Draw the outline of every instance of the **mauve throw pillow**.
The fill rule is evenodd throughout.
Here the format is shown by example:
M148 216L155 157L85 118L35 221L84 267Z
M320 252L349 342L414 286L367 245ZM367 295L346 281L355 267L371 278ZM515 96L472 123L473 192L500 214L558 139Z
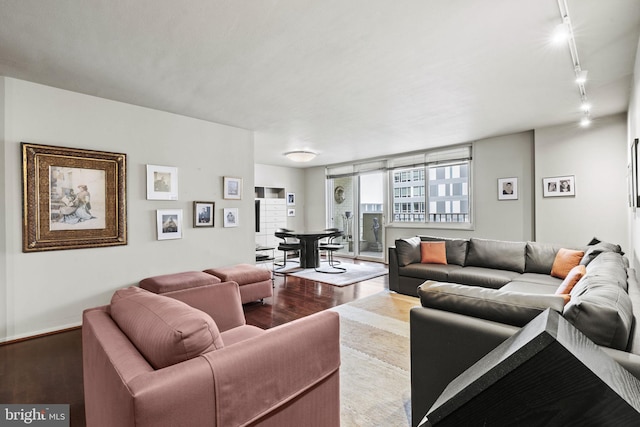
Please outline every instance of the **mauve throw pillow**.
M444 240L441 242L421 242L421 263L426 264L447 264L446 248Z
M111 301L110 312L113 319L120 328L140 352L155 369L159 369L188 360L201 354L225 347L216 324L210 316L203 312L175 299L152 293L137 287L131 287L116 291Z
M586 273L586 267L583 265L577 265L570 270L566 277L557 289L555 293L557 295L569 295L573 288L578 282Z
M581 260L584 255L584 251L570 250L571 249L561 248L556 255L552 268L551 272L551 276L563 279L565 279L573 267L577 266Z

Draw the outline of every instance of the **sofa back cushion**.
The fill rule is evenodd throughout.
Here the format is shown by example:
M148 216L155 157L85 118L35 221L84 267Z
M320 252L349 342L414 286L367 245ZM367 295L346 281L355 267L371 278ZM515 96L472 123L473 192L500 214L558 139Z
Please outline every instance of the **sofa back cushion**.
M418 237L411 238L397 239L395 243L398 265L402 267L415 263L421 263L421 255L420 238Z
M571 298L564 309L563 316L596 344L621 350L626 350L633 323L633 315L631 299L624 289L606 277L593 275L587 273L570 292Z
M160 369L192 358L224 346L220 333L213 319L203 312L175 299L152 293L137 287L131 287L116 291L111 300L110 311L113 320L140 352L155 369Z
M557 253L561 247L560 245L532 242L527 242L526 247L525 272L530 273L546 274L550 276L553 263Z
M447 264L452 264L464 266L466 260L469 242L467 239L444 238L442 237L428 236L420 235L420 240L425 242L436 241L445 241Z
M469 244L469 249L465 265L490 268L513 271L520 273L525 272L525 262L526 242L512 242L506 241L471 238Z

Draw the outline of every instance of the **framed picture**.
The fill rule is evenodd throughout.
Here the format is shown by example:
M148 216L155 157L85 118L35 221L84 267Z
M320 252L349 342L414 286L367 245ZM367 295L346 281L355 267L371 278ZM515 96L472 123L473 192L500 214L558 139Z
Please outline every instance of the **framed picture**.
M215 202L194 201L193 203L194 223L194 227L214 227L214 214Z
M287 216L290 217L295 217L295 208L289 208L287 211Z
M498 178L498 200L518 200L518 177L513 177L511 178Z
M575 196L575 180L574 176L564 176L560 177L555 177L543 178L543 197L562 197Z
M178 200L178 169L175 167L147 165L147 200Z
M290 206L294 206L295 204L295 193L287 193L287 205Z
M639 140L637 137L633 142L631 147L632 151L631 155L632 169L632 180L631 184L632 204L632 208L640 207L640 196L639 192L640 178L638 171L638 148Z
M223 198L226 199L237 200L241 200L242 196L242 178L224 177L224 183Z
M126 154L32 144L24 142L20 145L22 149L23 227L23 252L29 252L127 245L126 209Z
M157 240L182 239L183 210L179 209L172 209L170 210L157 210Z
M239 224L239 209L237 208L224 208L223 212L224 218L224 227L237 227Z

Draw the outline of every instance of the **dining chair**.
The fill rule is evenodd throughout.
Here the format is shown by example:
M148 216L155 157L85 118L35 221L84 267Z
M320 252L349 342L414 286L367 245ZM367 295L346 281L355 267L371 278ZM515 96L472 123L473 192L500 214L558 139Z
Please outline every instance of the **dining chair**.
M344 249L344 245L335 241L337 237L342 237L343 233L337 228L329 228L324 230L336 233L329 237L326 242L319 242L319 251L326 251L327 262L330 268L330 269L315 268L316 272L331 274L337 274L346 272L346 268L338 266L341 262L334 259L333 254L337 251Z
M287 262L288 254L292 252L296 253L300 251L301 245L298 239L289 236L286 234L294 231L289 229L284 228L276 229L275 236L283 241L279 244L277 249L283 252L283 263L278 263L274 261L274 272L280 272L287 268Z

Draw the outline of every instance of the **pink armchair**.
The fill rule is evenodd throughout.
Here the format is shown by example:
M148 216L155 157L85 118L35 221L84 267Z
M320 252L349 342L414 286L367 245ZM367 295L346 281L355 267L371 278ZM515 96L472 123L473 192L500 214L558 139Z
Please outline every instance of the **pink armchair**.
M110 305L86 310L83 314L83 357L85 408L88 427L134 426L138 427L187 426L340 426L339 396L339 321L337 313L325 311L268 330L246 325L237 283L227 282L158 295L139 288L128 288L115 292Z

